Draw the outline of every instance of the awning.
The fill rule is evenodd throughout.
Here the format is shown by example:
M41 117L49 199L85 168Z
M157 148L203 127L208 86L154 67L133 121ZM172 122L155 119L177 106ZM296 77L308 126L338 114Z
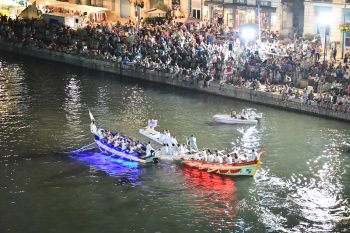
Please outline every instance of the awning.
M224 8L231 8L229 9L236 8L256 8L257 10L258 6L256 5L252 5L242 2L230 2L219 0L205 0L204 3L205 6L207 6L210 4L220 6L224 5ZM274 12L276 11L276 7L273 7L269 4L265 4L267 5L261 5L260 8L261 10L266 11Z

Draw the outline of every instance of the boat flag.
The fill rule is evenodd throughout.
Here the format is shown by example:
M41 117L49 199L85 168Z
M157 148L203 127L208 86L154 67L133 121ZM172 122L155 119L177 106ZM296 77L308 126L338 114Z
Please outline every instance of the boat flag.
M95 121L95 120L90 110L89 109L89 114L91 121Z
M150 128L154 128L157 127L157 120L151 119L152 120L148 120L148 125Z

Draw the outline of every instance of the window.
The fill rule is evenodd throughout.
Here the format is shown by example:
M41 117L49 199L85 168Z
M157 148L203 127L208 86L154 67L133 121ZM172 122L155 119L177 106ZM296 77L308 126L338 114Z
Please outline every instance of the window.
M194 18L201 19L201 11L198 9L193 9L192 11L192 15Z
M346 32L348 33L345 33L345 47L350 47L350 32ZM349 9L345 9L345 23L350 23L350 11Z

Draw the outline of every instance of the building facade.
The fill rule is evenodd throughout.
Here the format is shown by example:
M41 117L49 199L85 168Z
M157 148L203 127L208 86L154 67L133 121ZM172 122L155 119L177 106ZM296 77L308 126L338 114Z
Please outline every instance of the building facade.
M312 0L305 0L304 3L304 28L303 35L312 34L319 34L323 38L327 38L321 42L331 43L333 47L334 46L341 47L350 48L350 33L343 33L339 30L339 26L346 23L350 23L350 0L320 0L316 1Z
M144 16L146 11L150 9L156 4L161 1L165 4L172 10L172 14L176 16L191 16L203 20L213 21L218 20L231 28L238 29L241 25L250 24L258 24L260 17L260 24L262 29L270 29L274 31L278 31L285 34L292 30L293 26L293 11L292 7L296 4L284 0L68 0L72 3L104 7L110 10L118 18L130 19L134 20L138 14L139 15ZM135 3L139 3L142 2L144 7L137 9L138 13L134 12L136 11Z

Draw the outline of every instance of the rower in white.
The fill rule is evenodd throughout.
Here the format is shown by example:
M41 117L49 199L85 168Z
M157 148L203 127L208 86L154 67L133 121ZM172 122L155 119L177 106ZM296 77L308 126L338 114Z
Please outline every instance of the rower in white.
M232 164L233 163L231 155L228 155L227 160L227 164Z

